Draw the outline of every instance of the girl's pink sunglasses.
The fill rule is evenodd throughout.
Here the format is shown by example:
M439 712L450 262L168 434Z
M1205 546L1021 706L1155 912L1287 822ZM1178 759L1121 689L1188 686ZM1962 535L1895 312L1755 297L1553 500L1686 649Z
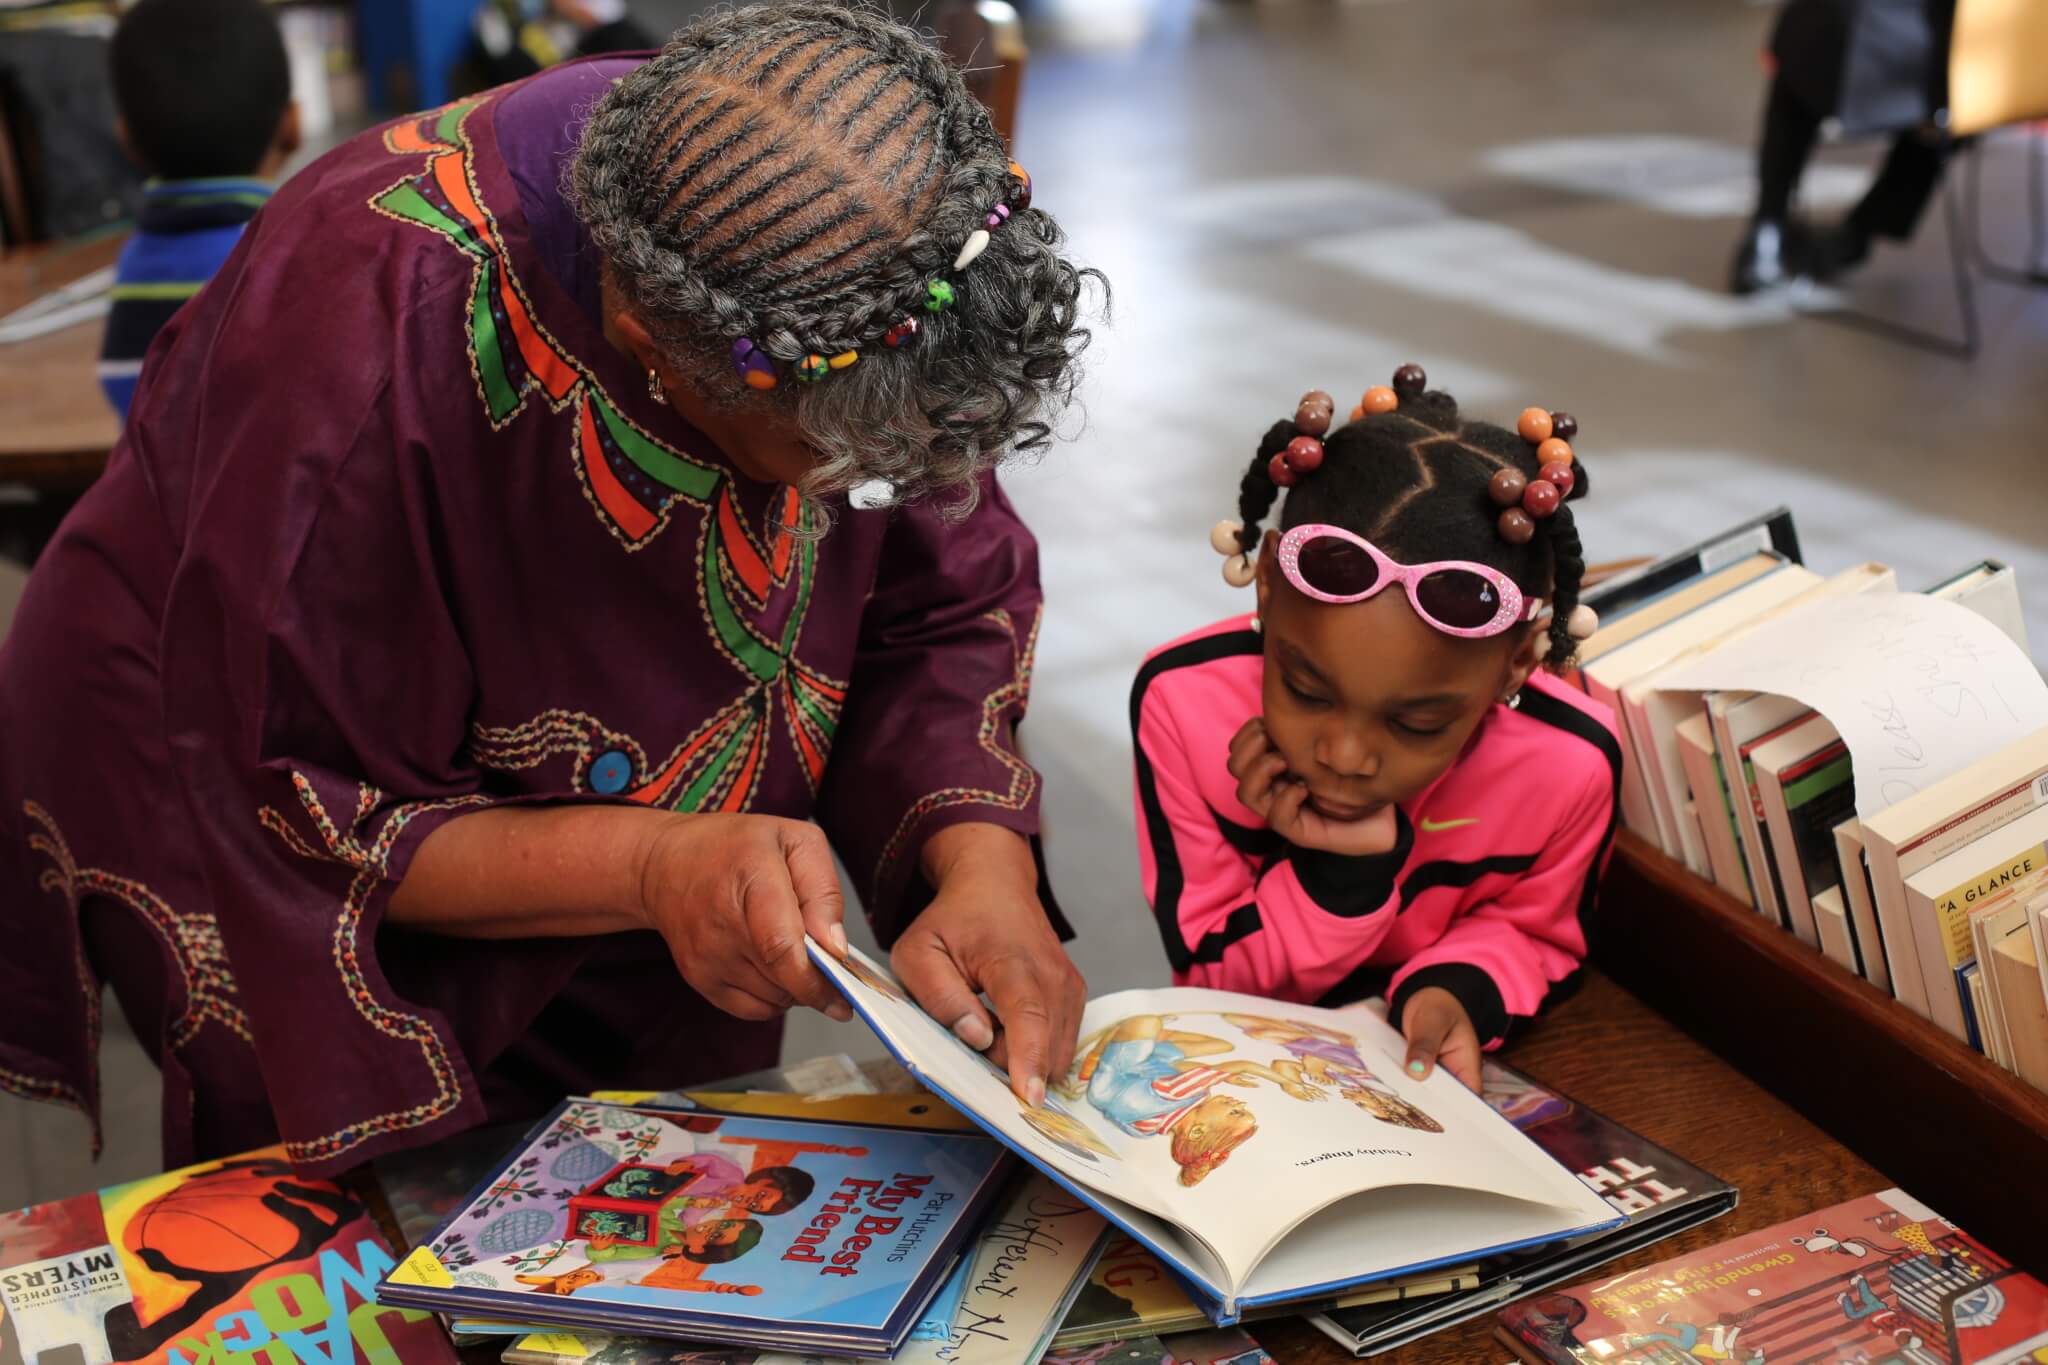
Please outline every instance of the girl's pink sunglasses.
M1290 583L1310 598L1329 604L1348 604L1370 599L1393 583L1401 584L1414 611L1438 631L1461 638L1482 638L1500 634L1520 622L1533 619L1543 604L1534 598L1527 603L1513 581L1496 569L1467 561L1443 561L1410 566L1396 562L1367 541L1342 527L1309 523L1292 529L1281 538L1278 551L1280 568Z

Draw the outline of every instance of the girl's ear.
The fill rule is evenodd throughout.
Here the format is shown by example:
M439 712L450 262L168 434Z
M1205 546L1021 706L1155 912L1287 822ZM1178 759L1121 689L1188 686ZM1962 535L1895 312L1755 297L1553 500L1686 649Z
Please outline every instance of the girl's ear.
M1515 649L1509 658L1507 674L1501 693L1503 701L1521 692L1531 674L1540 666L1543 656L1542 647L1547 641L1549 618L1547 614L1523 626Z
M1259 548L1256 583L1257 613L1262 620L1268 613L1270 599L1274 586L1274 576L1279 573L1277 565L1277 549L1280 537L1277 531L1269 529L1263 534Z

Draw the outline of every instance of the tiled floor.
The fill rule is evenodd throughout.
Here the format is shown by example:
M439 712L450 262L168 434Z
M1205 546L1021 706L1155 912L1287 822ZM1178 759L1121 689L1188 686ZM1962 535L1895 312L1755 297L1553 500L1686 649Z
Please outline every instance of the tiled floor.
M2034 640L2048 646L2048 502L2040 454L2048 428L2048 295L1984 287L1985 353L1955 362L1794 314L1784 300L1732 301L1719 288L1748 194L1748 149L1762 92L1755 57L1770 11L1738 0L1414 0L1392 3L1063 0L1034 7L1035 45L1016 149L1081 256L1111 274L1117 315L1094 346L1086 415L1059 451L1010 480L1015 498L1042 538L1048 610L1026 743L1047 777L1050 858L1066 909L1083 931L1074 953L1097 991L1163 981L1166 969L1138 892L1127 767L1126 688L1147 647L1244 605L1220 581L1205 531L1228 507L1257 435L1310 386L1352 394L1412 358L1476 413L1505 418L1533 401L1576 412L1597 495L1578 506L1594 558L1653 552L1782 501L1796 508L1810 562L1825 570L1880 558L1913 587L1986 555L2018 565ZM0 1163L0 1207L147 1168L155 1143L146 1065L126 1053L108 1061L108 1090L124 1114L108 1162L90 1172L75 1127L0 1103L0 1132L28 1161ZM1953 325L1944 240L1936 217L1910 249L1881 250L1854 290L1860 305L1939 328ZM2023 142L2006 137L1985 149L1987 226L2008 257L2024 246ZM1873 148L1831 150L1808 183L1811 203L1835 211L1855 197ZM875 1051L863 1032L812 1017L793 1023L789 1052Z

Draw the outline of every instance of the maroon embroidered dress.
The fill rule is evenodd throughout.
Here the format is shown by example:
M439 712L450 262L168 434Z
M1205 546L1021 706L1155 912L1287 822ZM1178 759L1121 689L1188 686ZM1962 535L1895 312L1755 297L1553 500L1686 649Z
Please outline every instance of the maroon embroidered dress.
M523 941L453 940L382 924L383 909L422 840L443 821L497 802L580 800L816 818L830 835L886 938L922 905L916 852L938 827L969 819L1035 832L1038 777L1014 752L1040 606L1034 543L994 483L970 520L950 525L932 508L838 512L823 540L777 533L795 495L748 482L646 387L596 324L590 251L559 199L559 164L605 70L591 63L358 137L289 182L251 226L234 258L157 343L121 447L38 567L0 662L0 1086L96 1111L100 983L107 982L163 1067L165 1160L173 1165L282 1136L298 1163L332 1171L596 1084L669 1085L772 1064L780 1029L731 1020L690 991L654 934Z

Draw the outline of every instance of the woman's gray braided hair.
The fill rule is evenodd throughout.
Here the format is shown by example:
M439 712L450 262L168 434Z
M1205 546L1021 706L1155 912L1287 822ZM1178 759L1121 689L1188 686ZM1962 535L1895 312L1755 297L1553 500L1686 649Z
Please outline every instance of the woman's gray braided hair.
M826 492L881 480L901 498L948 490L972 499L976 475L1013 452L1042 450L1079 379L1076 361L1090 334L1079 324L1084 281L1107 282L1061 256L1062 231L1036 207L1015 212L972 266L953 277L955 306L937 315L922 311L927 282L948 269L962 242L1011 191L1008 156L990 118L943 56L911 30L867 9L807 2L718 13L677 33L656 58L624 77L597 104L582 135L572 173L577 208L624 299L707 400L790 411L822 460L811 491ZM784 364L785 382L764 393L746 388L732 372L728 348L744 335ZM861 360L814 385L789 382L788 362L855 350ZM883 346L883 333L914 313L923 331L900 350Z

